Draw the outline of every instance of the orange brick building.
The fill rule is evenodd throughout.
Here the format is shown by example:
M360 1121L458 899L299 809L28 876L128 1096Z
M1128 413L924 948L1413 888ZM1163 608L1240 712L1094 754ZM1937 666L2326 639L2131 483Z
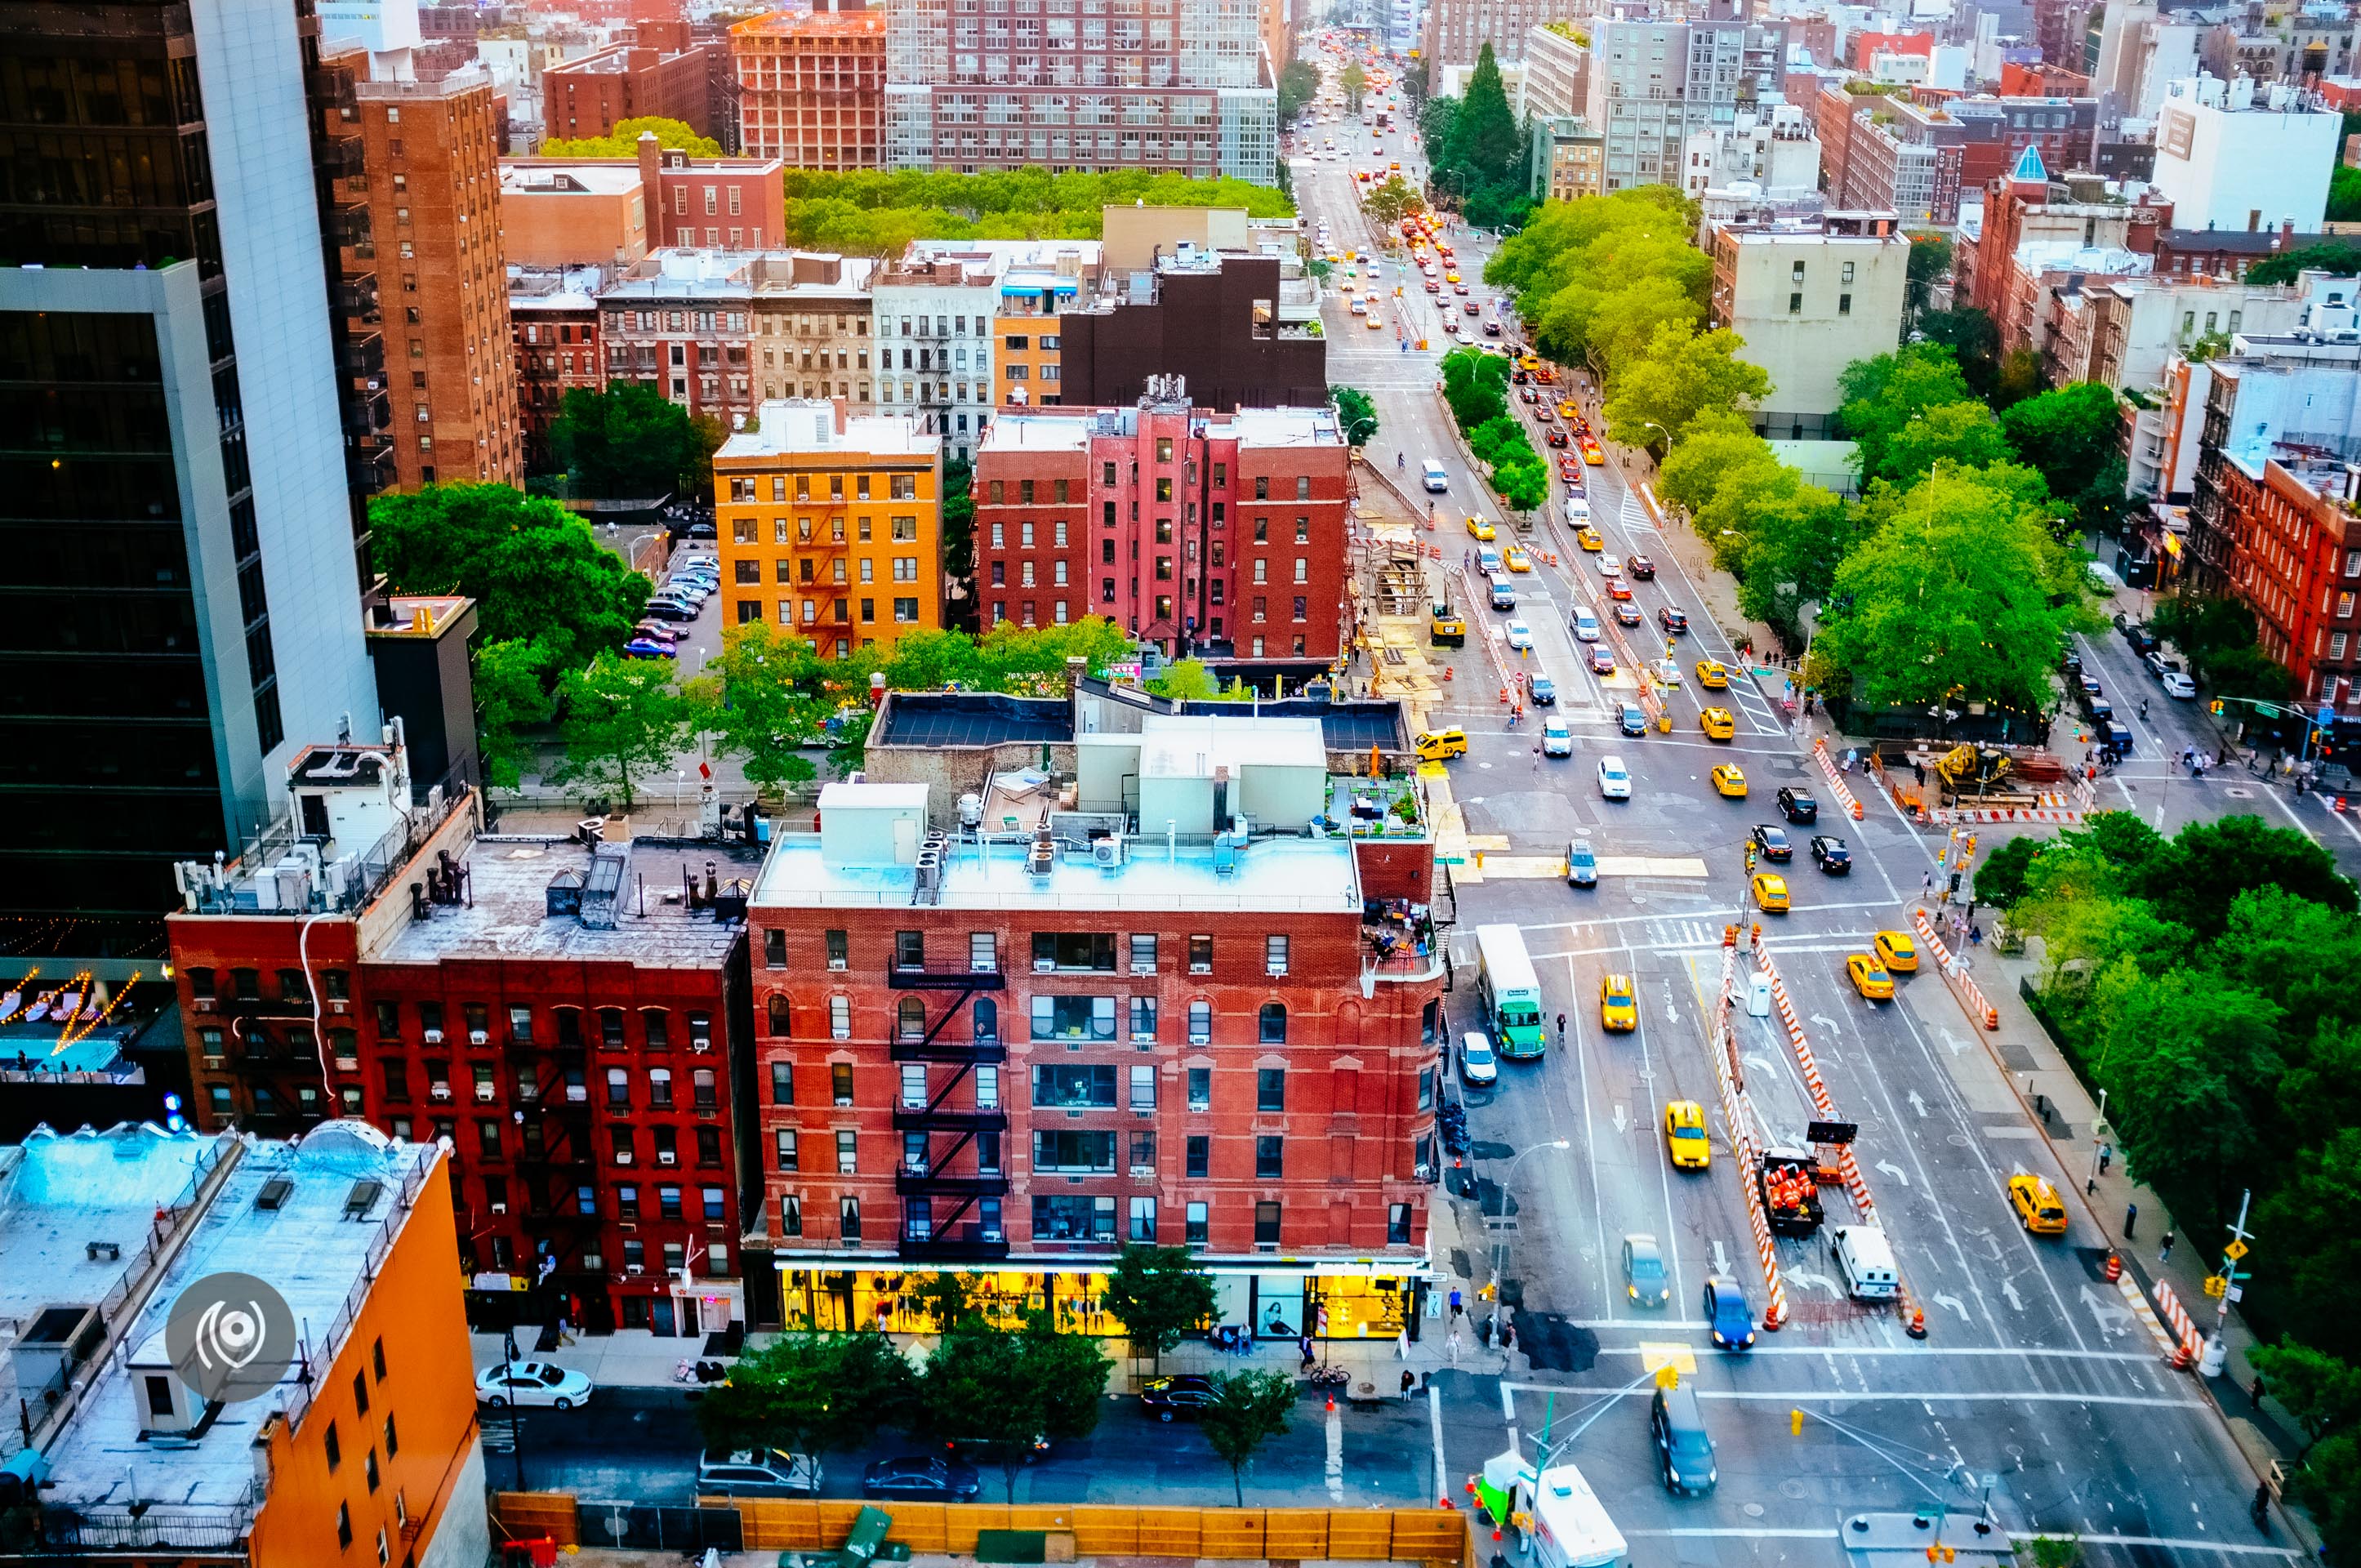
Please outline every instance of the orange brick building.
M438 481L520 482L523 458L514 361L511 351L496 117L489 75L475 69L436 81L368 81L356 84L370 219L362 245L373 249L382 323L395 486L406 489ZM347 271L368 270L356 247L347 247Z
M730 41L739 86L741 137L747 155L774 157L789 167L833 171L883 167L885 63L884 13L880 11L774 13L733 26Z

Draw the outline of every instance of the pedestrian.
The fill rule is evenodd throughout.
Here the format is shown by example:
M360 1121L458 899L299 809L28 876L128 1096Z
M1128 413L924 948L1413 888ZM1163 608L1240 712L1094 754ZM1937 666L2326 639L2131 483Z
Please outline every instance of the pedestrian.
M1299 1338L1299 1346L1301 1366L1307 1371L1313 1365L1315 1361L1313 1341L1307 1332Z
M1416 1387L1418 1375L1405 1368L1400 1375L1400 1392L1406 1399Z
M1556 1016L1556 1032L1558 1043L1562 1049L1565 1041L1567 1017L1565 1013L1560 1012Z
M2250 1507L2250 1513L2257 1529L2266 1535L2269 1534L2268 1516L2270 1494L2268 1483L2258 1485Z
M1914 760L1913 764L1913 770L1916 782L1917 785L1923 788L1927 781L1924 764Z
M1455 1286L1449 1293L1448 1303L1452 1316L1455 1321L1464 1313L1463 1295L1459 1288Z
M2158 1261L2160 1266L2169 1262L2174 1241L2174 1233L2169 1229L2163 1234L2160 1240Z
M1934 885L1931 872L1922 873L1922 894L1931 896Z
M1969 939L1971 946L1981 946L1982 936L1980 925L1976 924L1971 921L1969 927Z
M1500 1348L1505 1352L1513 1348L1515 1334L1512 1321L1504 1320L1499 1325L1499 1335Z
M2099 1172L2104 1176L2110 1168L2114 1156L2114 1151L2111 1143L2103 1143L2099 1151Z
M1455 1365L1460 1358L1462 1344L1458 1322L1455 1320L1447 1339L1447 1353L1452 1363Z
M2259 1412L2261 1401L2264 1396L2264 1380L2259 1375L2254 1378L2249 1393L2251 1404L2255 1410Z
M2134 1235L2137 1212L2136 1202L2127 1203L2124 1223L2124 1233L2126 1239L2130 1239Z
M1494 1336L1497 1321L1497 1314L1489 1314L1478 1324L1477 1334L1479 1344L1486 1349L1490 1348Z

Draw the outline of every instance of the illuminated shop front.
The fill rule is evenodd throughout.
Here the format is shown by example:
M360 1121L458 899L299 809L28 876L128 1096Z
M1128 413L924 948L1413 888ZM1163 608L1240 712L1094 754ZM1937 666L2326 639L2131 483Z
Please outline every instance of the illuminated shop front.
M780 1256L777 1260L784 1328L841 1332L871 1327L899 1333L935 1332L939 1303L955 1288L995 1323L1016 1327L1030 1313L1049 1310L1058 1330L1109 1337L1122 1334L1122 1326L1104 1306L1105 1258L1030 1259L1013 1264L958 1264L909 1266L871 1259ZM1421 1259L1205 1259L1215 1286L1219 1319L1205 1329L1251 1329L1257 1338L1293 1340L1307 1332L1322 1340L1392 1339L1406 1329L1415 1340L1431 1273Z

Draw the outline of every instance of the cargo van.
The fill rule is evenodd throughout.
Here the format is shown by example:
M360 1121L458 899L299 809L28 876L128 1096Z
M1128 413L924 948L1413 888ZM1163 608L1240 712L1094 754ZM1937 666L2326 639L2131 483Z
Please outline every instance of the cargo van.
M1444 493L1448 491L1449 484L1447 472L1439 460L1429 458L1422 463L1422 477L1423 488L1429 493Z
M1874 1225L1856 1225L1833 1228L1831 1234L1832 1254L1850 1296L1861 1300L1883 1300L1894 1299L1898 1293L1898 1276L1894 1258L1882 1228Z
M1496 572L1488 579L1491 609L1501 611L1512 610L1517 607L1514 587L1507 576Z
M1597 642L1600 637L1600 625L1595 613L1587 607L1576 607L1570 620L1570 628L1575 638L1580 642Z
M1590 525L1592 515L1587 498L1579 495L1567 497L1565 503L1565 518L1568 526L1582 527Z

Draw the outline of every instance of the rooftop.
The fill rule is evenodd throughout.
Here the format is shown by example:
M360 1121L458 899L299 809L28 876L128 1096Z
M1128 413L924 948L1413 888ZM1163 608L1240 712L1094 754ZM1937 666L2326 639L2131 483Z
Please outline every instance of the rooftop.
M460 902L432 904L370 956L379 962L434 964L454 958L620 960L648 968L719 969L740 937L744 885L758 867L759 851L724 840L639 839L594 846L578 838L478 836L460 859Z
M903 746L931 749L967 748L1017 743L1070 741L1076 731L1071 704L1062 697L1022 697L992 693L896 692L888 695L868 736L868 746Z
M588 194L611 196L627 194L642 188L642 166L634 159L536 160L528 164L504 159L499 166L502 196Z
M408 1220L412 1198L442 1159L440 1148L390 1140L363 1123L327 1123L297 1143L231 1143L216 1180L198 1201L187 1239L136 1307L117 1353L92 1363L82 1396L62 1431L43 1446L55 1486L44 1501L84 1514L86 1524L131 1523L159 1499L191 1522L216 1515L232 1522L254 1507L255 1445L266 1422L280 1410L299 1429L313 1387L334 1360L378 1266ZM172 1306L191 1283L226 1270L258 1277L284 1299L311 1353L305 1362L291 1360L275 1393L225 1405L188 1431L156 1433L136 1391L138 1367L163 1365L162 1333ZM156 1190L178 1173L185 1182L209 1142L163 1138L144 1148L137 1142L150 1128L105 1135L125 1165L156 1161L162 1168L147 1179L117 1167L101 1171L94 1157L60 1159L60 1144L26 1152L38 1165L60 1168L62 1187L120 1201L133 1190ZM88 1230L78 1203L70 1196L49 1211L72 1247Z
M824 454L880 458L936 459L943 438L924 432L915 417L887 414L846 415L833 400L785 399L761 402L756 429L731 434L716 454L716 461L744 460Z

